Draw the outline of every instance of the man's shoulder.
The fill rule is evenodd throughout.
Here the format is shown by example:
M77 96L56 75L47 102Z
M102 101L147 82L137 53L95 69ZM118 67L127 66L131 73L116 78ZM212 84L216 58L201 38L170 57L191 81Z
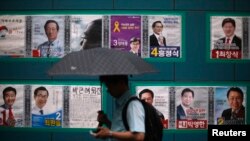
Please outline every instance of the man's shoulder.
M177 110L179 109L183 109L182 108L181 104L177 106Z
M224 111L222 113L226 114L227 113L231 113L231 109L232 110L230 107L229 109L222 110Z
M0 111L2 111L6 109L4 104L0 106Z
M239 41L243 40L242 39L236 35L235 35L233 39Z
M151 34L150 37L151 38L155 37L155 35L153 34Z
M47 45L48 43L48 41L41 43L38 47L38 48L42 48L42 47Z

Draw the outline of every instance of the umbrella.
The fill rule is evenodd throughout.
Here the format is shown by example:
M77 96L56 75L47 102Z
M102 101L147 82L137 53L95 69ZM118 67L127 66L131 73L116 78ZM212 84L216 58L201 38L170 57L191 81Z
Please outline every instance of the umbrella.
M59 75L130 75L147 73L156 72L156 70L148 63L141 58L134 54L126 51L121 51L112 49L102 48L94 48L90 49L82 50L76 52L72 52L64 56L59 62L55 63L52 67L48 72L49 75L54 75L52 76Z

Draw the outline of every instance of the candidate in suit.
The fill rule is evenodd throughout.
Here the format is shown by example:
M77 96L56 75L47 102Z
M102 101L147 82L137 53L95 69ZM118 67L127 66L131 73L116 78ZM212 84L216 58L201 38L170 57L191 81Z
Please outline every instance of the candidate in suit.
M35 105L32 109L32 114L39 115L45 115L49 113L49 112L43 109L47 102L48 96L49 98L49 93L47 89L45 87L41 86L41 87L36 88L34 92Z
M49 40L43 43L38 46L38 50L40 50L40 57L63 57L64 55L64 47L62 43L57 37L58 37L59 27L58 23L54 20L47 20L44 26L44 28L46 35L48 39Z
M182 120L187 119L187 110L192 109L194 109L191 106L192 103L194 98L194 91L189 88L186 88L182 90L181 97L181 104L177 106L177 120Z
M6 87L3 91L3 96L4 104L0 106L0 113L4 113L5 113L6 117L2 117L2 114L0 116L0 126L15 126L16 121L14 115L13 106L16 99L16 93L17 93L15 88L11 87Z
M162 34L163 29L163 25L161 21L155 21L152 25L153 33L154 34L150 35L150 46L158 46L156 47L162 46L166 46L166 39Z
M148 89L143 89L143 90L139 92L139 98L143 100L151 105L153 105L154 94L152 90ZM165 118L163 114L158 110L156 109L158 116L162 119L160 120L165 120Z
M228 90L227 95L228 103L230 107L229 109L226 109L223 111L221 116L225 119L223 120L244 120L245 118L245 108L242 103L243 103L244 95L242 90L238 87L232 87Z
M236 35L235 34L236 24L234 19L230 18L227 18L223 20L222 25L223 31L225 35L225 37L221 38L215 42L214 49L226 49L237 50L241 50L242 48L242 39Z

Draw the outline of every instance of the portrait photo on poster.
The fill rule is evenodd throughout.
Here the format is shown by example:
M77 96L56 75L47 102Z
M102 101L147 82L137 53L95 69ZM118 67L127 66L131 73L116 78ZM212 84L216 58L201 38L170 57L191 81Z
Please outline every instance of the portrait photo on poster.
M51 58L60 58L64 56L64 52L65 30L65 16L54 16L50 15L52 16L32 16L32 39L31 44L32 44L31 48L32 52L31 51L32 57Z
M247 88L243 86L226 86L222 87L217 87L215 88L214 101L214 124L217 125L241 125L246 124L246 113L247 109L246 104L246 96Z
M102 15L74 15L70 16L70 50L71 52L76 51L78 51L82 49L86 49L98 47L102 47L103 27L103 23L102 25L103 20L102 19Z
M25 113L24 108L25 110L24 103L24 85L19 85L15 84L11 85L4 84L0 84L0 91L1 95L0 102L0 128L1 126L18 127L26 127L24 126L25 120Z
M198 87L190 86L185 86L187 87L181 86L183 87L176 87L176 93L175 97L176 101L176 123L177 129L206 129L208 124L208 101L209 91L208 87L201 87L203 86Z
M31 126L34 127L47 127L60 128L62 127L63 111L63 86L57 85L32 85L31 88Z
M182 51L181 53L182 45L182 17L177 15L151 15L147 17L148 23L148 34L149 38L148 42L149 52L149 57L152 58L181 58L182 56Z
M231 60L249 60L250 58L249 49L250 51L249 40L249 17L243 16L210 16L210 52L210 59Z
M169 118L170 113L169 109L170 104L169 95L169 87L167 86L136 86L136 94L140 99L144 100L151 105L154 106L162 122L164 129L166 129L170 128L169 125Z

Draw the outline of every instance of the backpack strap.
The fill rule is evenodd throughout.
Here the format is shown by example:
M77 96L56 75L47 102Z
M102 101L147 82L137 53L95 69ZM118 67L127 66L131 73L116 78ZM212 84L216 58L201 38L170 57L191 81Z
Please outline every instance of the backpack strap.
M127 116L127 109L130 102L134 100L137 100L141 102L141 101L138 97L134 96L130 98L126 103L123 108L122 113L122 118L125 129L128 131L130 130L128 125Z

